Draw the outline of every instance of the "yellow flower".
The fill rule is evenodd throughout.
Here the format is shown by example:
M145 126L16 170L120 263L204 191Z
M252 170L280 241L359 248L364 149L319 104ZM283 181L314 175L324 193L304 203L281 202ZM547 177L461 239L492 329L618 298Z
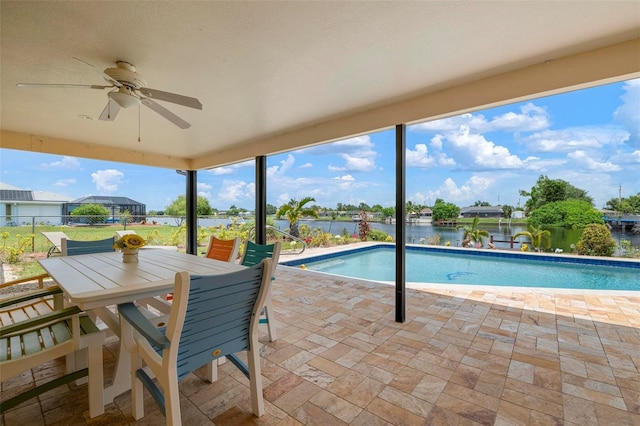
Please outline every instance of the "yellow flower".
M123 236L114 243L114 248L118 249L124 248L137 249L142 247L146 245L146 241L140 236L136 234L128 234Z

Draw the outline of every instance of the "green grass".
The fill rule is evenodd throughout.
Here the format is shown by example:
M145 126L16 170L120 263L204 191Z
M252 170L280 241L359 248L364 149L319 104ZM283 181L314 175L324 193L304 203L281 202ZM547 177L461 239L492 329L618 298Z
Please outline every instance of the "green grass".
M64 232L70 239L79 240L96 240L108 238L114 236L116 231L124 230L124 226L120 225L100 226L58 226L36 225L34 229L30 226L0 227L0 235L6 232L8 236L5 240L7 246L15 246L18 240L18 235L22 238L34 235L34 239L33 244L28 244L26 252L47 252L52 244L40 233L45 232ZM128 225L126 229L135 231L146 239L152 238L154 240L153 244L163 245L162 242L168 243L171 239L173 234L178 230L178 227L165 225Z
M36 260L43 257L52 245L42 234L42 232L63 232L71 239L89 241L109 238L114 236L116 231L124 230L124 225L94 226L58 226L36 225L35 227L29 226L0 227L0 233L3 237L0 247L0 254L4 253L5 249L18 246L20 241L33 235L33 241L26 244L22 260L15 265L18 278L22 278L40 274L45 272ZM126 230L133 230L147 240L149 245L176 245L180 247L185 247L185 234L179 232L180 228L176 226L160 225L128 225Z
M19 279L39 275L45 273L45 271L39 263L33 259L28 261L24 261L20 263L17 269L17 275L16 279Z

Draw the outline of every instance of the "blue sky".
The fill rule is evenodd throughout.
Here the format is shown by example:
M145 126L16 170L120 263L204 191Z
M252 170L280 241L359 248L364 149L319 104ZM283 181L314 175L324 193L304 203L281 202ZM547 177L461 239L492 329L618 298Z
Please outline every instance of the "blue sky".
M525 199L518 194L519 189L529 190L541 174L567 181L579 188L586 189L598 208L618 194L618 187L622 186L622 197L640 193L640 79L532 100L411 126L407 130L407 200L431 206L437 197L464 207L480 200L495 204L524 205ZM267 203L279 206L292 198L314 197L318 205L335 208L337 203L394 205L394 129L268 157ZM1 181L19 188L60 193L74 199L89 195L111 195L126 196L146 204L148 210L161 210L185 190L184 177L170 170L60 156L0 149ZM198 172L198 191L216 208L223 210L232 205L253 210L254 203L254 166L251 162Z

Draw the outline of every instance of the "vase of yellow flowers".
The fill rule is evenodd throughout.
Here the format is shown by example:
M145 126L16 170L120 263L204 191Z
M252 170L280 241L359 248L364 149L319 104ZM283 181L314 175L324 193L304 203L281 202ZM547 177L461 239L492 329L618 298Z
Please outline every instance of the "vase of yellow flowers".
M133 263L138 262L138 250L146 244L146 242L143 238L136 234L127 234L116 240L114 244L114 248L121 250L123 259L123 263Z

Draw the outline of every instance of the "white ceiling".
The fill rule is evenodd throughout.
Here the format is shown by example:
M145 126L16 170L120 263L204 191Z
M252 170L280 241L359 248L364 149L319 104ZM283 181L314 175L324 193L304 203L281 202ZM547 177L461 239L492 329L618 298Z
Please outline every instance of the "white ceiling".
M390 125L382 114L368 116L365 124L355 122L389 104L410 106L401 102L535 65L640 38L640 1L398 2L343 2L339 1L291 2L151 2L135 1L69 2L1 1L1 124L4 146L179 168L191 165L200 168L335 138ZM106 84L98 72L72 58L78 57L101 71L120 59L133 63L151 88L196 97L203 103L203 111L157 101L193 125L183 131L144 107L141 112L141 139L138 143L138 108L121 110L114 123L96 120L107 102L107 91L72 89L28 89L15 87L18 82L49 83ZM431 114L416 115L416 113L394 116L393 120L425 118ZM640 52L636 51L634 74L640 73ZM347 123L351 125L327 127L327 123ZM79 119L80 115L92 116L93 120Z

